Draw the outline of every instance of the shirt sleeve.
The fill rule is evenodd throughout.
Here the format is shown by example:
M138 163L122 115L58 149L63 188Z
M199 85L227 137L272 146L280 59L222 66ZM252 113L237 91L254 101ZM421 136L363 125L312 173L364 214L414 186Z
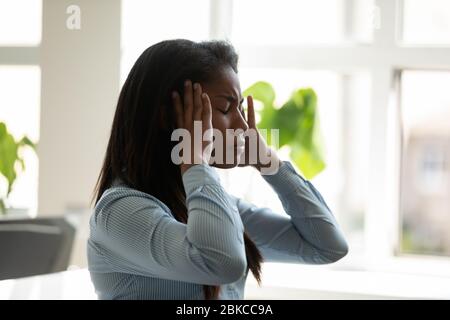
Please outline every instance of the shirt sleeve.
M277 173L273 175L262 175L277 194L282 204L286 214L282 215L264 207L258 207L240 198L230 195L237 207L247 232L260 250L265 261L313 264L323 264L335 262L345 256L348 251L348 246L341 230L336 220L319 192L312 184L297 173L290 162L284 160Z
M218 285L236 281L245 273L247 266L243 236L244 227L238 212L220 183L218 174L207 163L190 167L182 176L187 198L188 216L188 224L180 223L159 204L138 191L133 194L128 191L115 191L115 195L107 194L96 207L96 240L105 249L103 255L115 272L121 272L208 285Z

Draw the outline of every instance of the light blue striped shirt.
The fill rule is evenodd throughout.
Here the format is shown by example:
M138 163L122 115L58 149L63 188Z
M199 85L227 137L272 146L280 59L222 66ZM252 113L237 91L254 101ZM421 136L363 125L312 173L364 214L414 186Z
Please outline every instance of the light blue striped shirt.
M100 299L204 299L203 284L221 286L219 299L243 299L246 279L248 274L243 237L244 228L260 250L265 261L313 264L323 264L335 262L347 254L348 248L345 238L336 220L320 194L311 183L299 175L289 161L283 161L277 173L263 176L277 194L287 215L281 215L268 208L256 206L225 191L214 168L205 164L192 166L182 175L188 210L188 224L176 221L169 208L155 197L118 183L106 190L96 205L90 221L90 235L87 246L88 252L88 265L92 281Z

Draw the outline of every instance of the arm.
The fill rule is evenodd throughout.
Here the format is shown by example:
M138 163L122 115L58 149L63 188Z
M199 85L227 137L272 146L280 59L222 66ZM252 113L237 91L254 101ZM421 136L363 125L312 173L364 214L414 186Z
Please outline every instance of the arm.
M182 177L186 192L189 215L187 225L176 221L168 211L145 193L130 189L121 189L129 191L114 191L116 195L108 194L101 200L96 208L96 226L101 246L105 248L105 257L114 271L195 283L214 285L234 282L242 276L247 268L243 238L243 226L238 212L232 205L219 181L218 175L210 166L202 164L189 168Z
M269 183L280 199L287 216L278 214L267 208L259 208L252 204L231 195L239 211L246 230L261 251L266 261L318 264L332 263L344 257L348 251L348 246L336 220L320 194L311 183L300 176L288 161L283 161L277 173L273 175L263 175L264 179Z

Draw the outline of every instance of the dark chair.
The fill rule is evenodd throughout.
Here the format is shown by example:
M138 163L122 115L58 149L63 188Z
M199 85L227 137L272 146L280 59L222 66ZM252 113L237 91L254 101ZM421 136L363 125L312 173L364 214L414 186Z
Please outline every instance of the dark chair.
M75 228L63 218L38 218L36 219L0 220L0 280L24 277L56 272L63 271L68 267L75 234Z

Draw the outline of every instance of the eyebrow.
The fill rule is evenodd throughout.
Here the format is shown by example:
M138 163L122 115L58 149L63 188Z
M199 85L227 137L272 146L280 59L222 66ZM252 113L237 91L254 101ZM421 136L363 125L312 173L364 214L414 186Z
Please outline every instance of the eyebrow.
M234 96L224 95L216 95L216 97L221 97L233 102L233 101L237 101L237 100ZM243 97L240 101L240 104L242 104L244 100L244 99Z

